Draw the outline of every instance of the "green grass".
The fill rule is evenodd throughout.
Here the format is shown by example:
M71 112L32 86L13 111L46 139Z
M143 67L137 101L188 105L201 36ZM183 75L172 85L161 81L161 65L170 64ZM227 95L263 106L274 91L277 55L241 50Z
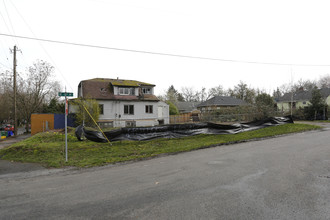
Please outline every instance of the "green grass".
M68 157L69 161L65 163L65 138L63 133L55 132L40 133L18 143L14 144L8 148L0 150L0 158L6 160L39 163L47 167L62 167L69 166L84 167L99 166L107 164L153 157L162 154L170 154L182 152L224 144L240 142L255 139L269 137L291 133L313 130L322 128L318 126L305 124L286 124L237 134L215 135L198 135L189 137L170 139L160 139L148 141L123 141L113 142L111 146L109 143L98 143L90 141L85 141L81 142L77 140L72 131L68 135Z
M330 123L330 120L315 120L313 121L310 122L321 123Z

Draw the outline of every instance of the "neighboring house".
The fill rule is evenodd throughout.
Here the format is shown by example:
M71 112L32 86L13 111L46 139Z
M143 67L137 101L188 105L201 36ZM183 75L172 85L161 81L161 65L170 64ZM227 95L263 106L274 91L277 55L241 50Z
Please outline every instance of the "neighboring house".
M160 101L154 94L154 89L155 85L147 83L132 80L112 79L97 78L81 81L78 86L78 97L97 99L100 107L99 125L103 127L124 127L147 126L153 126L161 124L169 124L169 106L165 103Z
M197 106L201 103L199 102L177 102L176 105L178 109L180 114L185 113L190 113L196 110L197 110Z
M200 120L200 113L201 113L198 109L197 111L197 106L201 103L199 102L175 102L176 107L178 108L179 114L180 115L171 115L170 118L170 123L173 124L182 123L199 122Z
M278 109L282 111L287 112L291 111L291 102L292 104L292 110L296 110L297 109L306 107L310 104L312 104L308 101L311 100L312 96L312 91L300 91L292 93L287 93L285 94L277 100L276 99ZM322 96L326 102L329 107L330 105L330 88L323 88L319 90Z
M245 101L233 97L227 96L216 96L212 98L204 102L203 102L197 106L198 110L200 110L202 113L210 111L214 111L219 110L223 108L228 108L240 106L244 106L248 105Z

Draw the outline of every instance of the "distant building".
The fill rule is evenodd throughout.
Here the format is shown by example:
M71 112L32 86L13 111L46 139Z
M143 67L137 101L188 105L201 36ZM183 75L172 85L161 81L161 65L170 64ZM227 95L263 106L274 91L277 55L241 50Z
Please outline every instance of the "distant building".
M197 110L197 106L202 102L177 102L176 105L178 109L180 114L185 113L190 113L196 110Z
M97 99L101 111L98 123L103 127L124 127L147 126L152 126L162 124L169 124L169 106L165 103L159 100L154 94L154 89L155 85L147 83L131 80L99 78L84 80L79 83L78 88L78 97Z
M245 101L233 97L227 96L216 96L199 104L197 107L202 113L219 110L223 108L230 108L240 106L244 106L248 105Z
M286 93L281 97L277 100L276 99L278 109L285 112L290 112L291 110L291 102L292 104L292 110L295 110L300 108L304 108L311 104L310 101L312 97L312 91L296 91L298 92L290 93ZM319 90L322 96L326 102L329 107L330 105L330 88L323 88Z

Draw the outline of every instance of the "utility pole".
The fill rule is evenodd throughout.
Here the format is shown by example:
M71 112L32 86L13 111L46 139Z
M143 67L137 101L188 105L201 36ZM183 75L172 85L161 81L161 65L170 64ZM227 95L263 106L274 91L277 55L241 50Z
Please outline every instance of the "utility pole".
M66 85L65 88L65 147L66 163L68 160L68 152L67 137L67 123L68 107L68 103L66 89Z
M16 58L16 51L18 50L16 45L15 44L13 51L12 50L13 56L13 80L14 104L14 135L16 138L17 134L17 102L17 93L16 72L17 61Z
M290 70L291 68L291 105L290 103L291 107L290 105L291 116L292 118L293 112L293 91L294 93L293 88L293 81L292 68L292 64Z

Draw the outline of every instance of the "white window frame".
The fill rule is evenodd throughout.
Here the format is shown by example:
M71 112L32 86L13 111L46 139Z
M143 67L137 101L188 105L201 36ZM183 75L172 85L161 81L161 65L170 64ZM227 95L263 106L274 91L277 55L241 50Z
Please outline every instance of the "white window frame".
M135 95L135 88L133 87L119 87L118 92L119 90L119 95Z

